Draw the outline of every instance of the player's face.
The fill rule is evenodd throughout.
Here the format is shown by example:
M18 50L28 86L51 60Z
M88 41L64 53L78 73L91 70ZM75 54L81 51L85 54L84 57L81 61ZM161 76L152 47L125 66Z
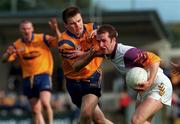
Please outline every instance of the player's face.
M107 32L105 33L104 33L97 35L97 41L98 41L101 52L103 52L105 54L111 54L113 52L115 44L116 43L114 37L112 40L109 36L109 33Z
M24 40L28 42L30 42L32 39L32 34L34 30L32 24L33 23L22 23L20 26L20 31Z
M79 36L83 33L83 29L84 30L82 17L79 13L75 15L75 16L68 19L67 20L67 24L66 22L65 26L67 29L69 31L77 36Z

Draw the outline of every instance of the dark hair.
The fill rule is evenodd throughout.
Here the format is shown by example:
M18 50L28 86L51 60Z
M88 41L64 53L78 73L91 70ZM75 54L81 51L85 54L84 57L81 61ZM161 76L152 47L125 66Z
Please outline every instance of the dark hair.
M65 24L66 22L67 24L67 19L72 17L79 13L80 15L80 11L77 7L73 6L71 6L67 8L62 12L62 18Z
M116 39L118 36L118 34L116 30L112 25L108 24L104 24L100 26L97 31L97 34L100 34L108 32L109 34L109 36L111 39L115 37Z

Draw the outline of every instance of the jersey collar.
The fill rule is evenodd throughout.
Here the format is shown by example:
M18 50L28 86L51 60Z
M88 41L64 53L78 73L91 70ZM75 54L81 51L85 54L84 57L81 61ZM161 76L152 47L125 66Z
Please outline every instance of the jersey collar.
M34 33L32 33L31 43L34 39ZM21 40L22 42L26 43L25 39L22 37Z
M73 38L78 39L79 39L83 36L86 31L85 25L84 28L82 35L79 37L78 37L74 34L67 30L66 32L67 34L68 35Z

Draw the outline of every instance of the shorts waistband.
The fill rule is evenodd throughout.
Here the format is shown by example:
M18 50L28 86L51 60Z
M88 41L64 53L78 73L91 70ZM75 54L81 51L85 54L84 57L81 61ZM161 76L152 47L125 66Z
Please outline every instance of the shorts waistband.
M75 82L79 83L77 82L84 82L91 83L92 81L93 80L99 78L100 78L101 75L100 72L97 71L94 73L93 74L91 77L84 79L71 79L66 77L65 76L66 80Z
M30 76L23 78L25 79L29 79L39 76L46 75L50 75L47 73L40 73L42 74L37 74Z

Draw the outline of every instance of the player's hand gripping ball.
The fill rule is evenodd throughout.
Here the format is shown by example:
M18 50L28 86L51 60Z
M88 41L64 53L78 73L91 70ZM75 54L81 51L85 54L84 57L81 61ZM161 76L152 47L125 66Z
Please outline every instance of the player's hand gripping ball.
M129 70L128 71L126 75L126 83L128 87L133 88L139 84L144 83L142 82L147 81L148 77L148 74L146 70L140 67L134 67Z

